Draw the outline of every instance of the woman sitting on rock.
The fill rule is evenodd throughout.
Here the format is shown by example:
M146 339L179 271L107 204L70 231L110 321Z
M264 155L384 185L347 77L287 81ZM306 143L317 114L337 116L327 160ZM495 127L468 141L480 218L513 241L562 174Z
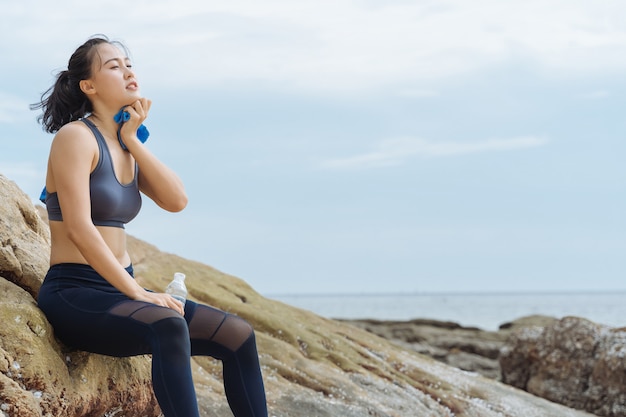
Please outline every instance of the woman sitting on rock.
M67 70L60 72L55 83L32 108L44 110L40 120L46 132L56 133L51 147L47 171L45 200L49 217L51 237L51 266L39 293L38 302L62 342L74 348L115 357L152 354L152 376L154 392L165 417L188 417L199 416L190 363L190 355L208 355L223 360L225 394L235 417L267 417L266 400L253 328L243 319L208 306L189 301L184 305L169 294L147 291L134 280L131 262L126 246L125 225L138 214L141 204L140 191L166 211L179 212L187 205L187 198L182 182L174 172L157 159L143 143L147 132L142 124L148 115L151 102L140 94L138 82L124 47L103 37L93 37L79 47L70 58Z

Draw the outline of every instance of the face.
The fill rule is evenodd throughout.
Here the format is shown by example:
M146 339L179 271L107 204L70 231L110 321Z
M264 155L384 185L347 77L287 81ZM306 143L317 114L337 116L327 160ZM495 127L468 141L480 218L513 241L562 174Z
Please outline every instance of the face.
M141 97L138 84L129 58L116 46L108 43L104 43L96 46L97 50L92 65L92 77L88 80L88 84L91 88L87 94L91 96L92 100L100 100L115 109L120 108L133 102Z

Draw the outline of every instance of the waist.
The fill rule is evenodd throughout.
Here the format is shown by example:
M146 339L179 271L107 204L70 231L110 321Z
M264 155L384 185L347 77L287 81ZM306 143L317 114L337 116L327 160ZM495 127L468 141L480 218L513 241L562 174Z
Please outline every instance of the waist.
M111 284L88 264L74 263L59 263L51 266L44 280L48 282L60 280L67 283L71 283L82 286L112 286ZM134 278L134 272L132 264L131 264L124 269L129 273L129 275Z
M50 265L65 263L84 264L89 264L76 245L69 237L69 232L64 222L49 221L51 238ZM129 265L131 260L127 250L127 236L124 229L112 227L95 227L109 249L121 265Z

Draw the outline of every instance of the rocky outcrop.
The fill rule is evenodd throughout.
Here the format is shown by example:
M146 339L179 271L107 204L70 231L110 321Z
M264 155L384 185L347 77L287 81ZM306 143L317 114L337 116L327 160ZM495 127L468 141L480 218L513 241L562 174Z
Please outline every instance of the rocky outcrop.
M38 214L29 198L12 182L0 174L0 275L13 282L36 297L42 278L45 274L48 265L50 240L48 227Z
M618 329L594 323L581 318L566 317L545 327L532 327L519 329L512 334L500 357L503 381L537 395L574 408L585 409L600 416L621 417L626 416L626 328Z
M122 408L130 415L156 417L160 414L152 393L150 363L148 357L117 359L69 350L55 340L52 328L36 304L36 295L47 269L49 256L49 230L30 200L13 182L0 174L0 295L0 413L2 417L71 416L100 417L107 415L112 416Z
M417 319L408 321L356 320L345 320L353 325L373 333L404 347L434 358L444 363L468 371L475 372L525 390L535 395L578 409L583 409L601 416L626 417L626 329L616 329L593 323L582 318L570 317L559 319L542 316L530 316L501 325L499 330L494 332L473 328L463 327L456 323Z
M561 416L582 417L588 414L561 406L506 385L444 364L396 345L356 327L317 316L311 313L262 297L243 281L202 264L164 253L144 242L130 238L129 243L137 278L145 287L163 289L175 271L185 272L191 298L240 315L252 323L256 330L271 416L279 417L324 416L358 417L363 416L390 417L413 416L532 417ZM36 305L35 296L46 269L49 241L46 226L29 200L13 183L0 174L0 289L4 295L0 300L0 417L102 417L159 416L159 411L151 391L149 356L118 359L68 349L56 340L52 329ZM230 416L223 392L220 363L210 358L193 358L194 380L203 417Z
M522 328L548 325L557 319L544 316L529 316L510 322L502 324L498 331L488 331L473 327L465 327L453 322L440 321L427 319L417 319L405 321L379 320L372 319L342 320L393 342L408 349L431 357L439 361L466 371L475 372L492 379L499 380L501 375L499 361L500 351L513 331Z

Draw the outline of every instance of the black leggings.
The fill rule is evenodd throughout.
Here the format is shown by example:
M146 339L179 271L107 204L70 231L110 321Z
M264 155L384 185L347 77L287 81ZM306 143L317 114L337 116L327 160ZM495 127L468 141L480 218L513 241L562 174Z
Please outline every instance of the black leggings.
M235 417L267 417L265 393L253 329L247 322L236 316L211 307L187 300L184 317L172 309L130 299L116 289L87 264L59 264L51 267L39 292L38 303L52 325L56 335L62 342L73 348L116 357L124 357L152 353L152 378L155 395L165 417L197 417L199 413L192 379L190 355L207 355L223 360L224 386L228 402ZM133 276L132 266L126 269Z

